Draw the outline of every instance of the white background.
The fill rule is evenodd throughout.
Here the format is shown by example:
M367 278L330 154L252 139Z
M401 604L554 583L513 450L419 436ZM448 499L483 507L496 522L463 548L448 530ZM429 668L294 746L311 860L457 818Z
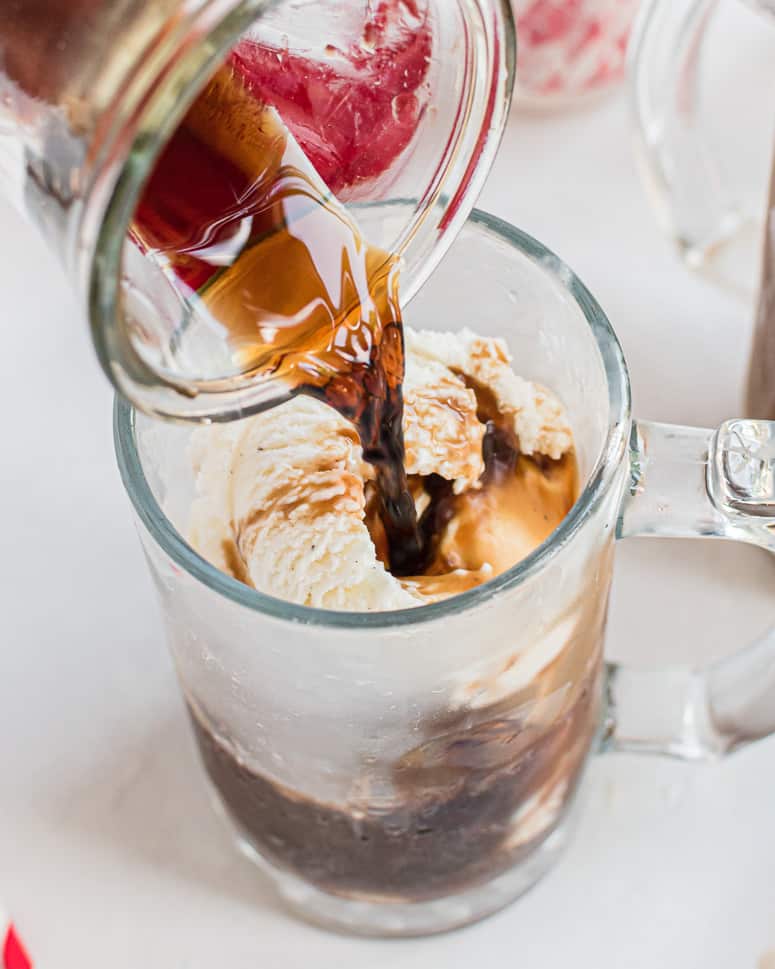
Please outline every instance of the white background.
M368 942L331 935L299 923L279 909L254 869L237 855L209 804L163 639L159 614L114 464L111 437L111 395L92 355L87 332L61 273L32 230L5 207L0 210L0 282L3 339L0 360L0 891L42 969L166 969L276 967L291 969L470 969L471 965L637 969L771 969L775 964L775 741L764 742L718 765L701 767L615 754L593 764L581 824L574 844L558 868L511 909L471 929L426 941ZM634 168L624 100L617 96L581 114L543 119L514 118L482 204L538 236L572 265L602 302L620 335L631 367L636 407L640 416L710 426L739 412L750 332L750 308L685 270L657 228ZM619 548L609 641L612 655L651 665L718 657L761 631L774 617L775 563L763 553L724 545L639 541Z

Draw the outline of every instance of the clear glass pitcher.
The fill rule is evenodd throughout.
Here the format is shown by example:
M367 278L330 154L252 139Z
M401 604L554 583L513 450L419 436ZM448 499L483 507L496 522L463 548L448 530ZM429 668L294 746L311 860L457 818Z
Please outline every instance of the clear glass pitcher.
M217 326L193 327L170 295L169 277L150 266L127 236L141 193L158 158L192 104L237 44L247 39L274 60L276 81L287 81L291 63L307 100L293 104L290 131L315 130L318 174L326 178L320 160L337 137L342 112L321 120L313 116L325 91L320 65L336 76L337 64L347 62L347 124L362 129L360 147L380 162L341 200L370 244L400 257L403 301L411 299L443 255L470 210L496 152L509 107L514 67L514 28L509 0L381 0L373 4L316 0L69 0L53 5L42 0L20 0L4 10L0 25L0 188L37 225L60 258L79 295L101 364L117 390L142 411L167 417L198 420L235 418L273 403L277 391L260 378L223 368L224 336ZM411 115L411 130L391 154L390 128L368 130L357 97L370 84L377 93L382 80L374 64L389 65L395 37L410 37L418 22L428 28L429 44L417 93L390 99L385 123L400 126ZM181 186L191 174L180 171Z

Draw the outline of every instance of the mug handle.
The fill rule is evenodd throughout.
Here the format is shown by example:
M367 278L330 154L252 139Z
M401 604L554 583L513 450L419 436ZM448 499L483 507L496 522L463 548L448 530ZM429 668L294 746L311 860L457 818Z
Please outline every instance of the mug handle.
M646 422L634 422L630 442L630 484L623 500L617 525L617 539L650 536L681 538L723 538L751 544L775 552L775 422L732 419L715 431ZM685 759L716 759L775 732L775 625L763 638L726 660L693 670L640 671L618 664L608 664L608 713L604 728L603 749L663 754Z

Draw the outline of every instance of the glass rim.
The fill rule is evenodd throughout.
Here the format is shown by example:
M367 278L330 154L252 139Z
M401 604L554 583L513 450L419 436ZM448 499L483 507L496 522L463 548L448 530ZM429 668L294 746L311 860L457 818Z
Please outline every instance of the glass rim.
M160 507L144 473L136 442L136 409L125 400L116 395L114 409L114 445L121 478L136 513L156 544L185 572L215 592L248 609L281 620L315 626L355 630L414 626L473 609L536 575L570 543L606 497L617 476L629 432L631 401L629 378L622 348L606 315L588 289L562 260L531 236L504 221L480 210L474 210L468 222L497 237L556 277L582 311L603 363L608 393L609 409L607 435L582 491L568 515L542 544L510 569L485 584L441 602L399 610L376 612L345 612L303 606L265 594L242 583L213 566L189 545Z

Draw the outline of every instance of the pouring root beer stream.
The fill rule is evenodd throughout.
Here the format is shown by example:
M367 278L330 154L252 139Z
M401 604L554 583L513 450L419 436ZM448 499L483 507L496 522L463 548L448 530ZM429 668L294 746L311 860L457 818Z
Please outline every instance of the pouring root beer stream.
M137 208L132 229L133 240L164 272L185 308L228 330L235 372L246 377L271 375L282 379L291 394L307 394L327 402L357 427L366 460L375 467L381 515L388 543L391 570L398 575L420 574L429 555L407 483L402 425L403 403L404 345L398 295L398 262L395 256L367 244L352 219L327 188L273 108L256 99L232 65L226 65L208 84L161 155Z

